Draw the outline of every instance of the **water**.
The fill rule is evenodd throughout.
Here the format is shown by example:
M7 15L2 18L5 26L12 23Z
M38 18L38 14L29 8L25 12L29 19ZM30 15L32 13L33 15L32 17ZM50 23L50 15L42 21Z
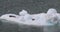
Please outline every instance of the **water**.
M0 26L0 32L43 32L43 27L41 26L42 27L36 26L31 26L27 25L19 24L15 22L10 22L12 21L9 22L8 20L0 19L0 22L2 22ZM6 23L6 21L7 21L7 22Z
M21 11L23 9L27 10L30 14L36 14L36 13L40 13L40 12L46 12L49 8L56 8L58 12L60 12L60 5L59 5L60 4L60 0L0 0L0 15L5 14L5 13L14 13L14 14L18 14L19 11ZM7 23L6 22L1 22L1 20L0 20L0 32L43 32L42 30L43 30L43 27L41 28L41 27L34 27L34 26L33 27L32 26L27 26L27 27L26 26L21 26L21 27L18 25L17 24ZM46 27L45 29L50 29L50 31L47 32L50 32L52 30L50 29L51 27L49 28L49 27ZM55 28L53 28L53 27L55 27L55 26L52 27L53 30L52 31L54 32L54 30ZM58 27L56 28L58 31L59 32L60 29L58 29ZM4 19L3 21L5 21ZM26 27L24 28L24 27ZM27 31L27 30L29 30ZM45 31L44 32L45 32Z
M19 14L17 13L23 9L27 10L30 14L40 13L41 12L45 12L50 8L55 8L59 11L57 12L60 12L60 7L59 3L60 5L60 0L0 0L0 15L4 14L5 13L10 13Z
M29 25L17 24L19 23L9 21L4 19L0 19L0 32L60 32L60 25L58 25L58 22L56 25L50 26L37 26Z

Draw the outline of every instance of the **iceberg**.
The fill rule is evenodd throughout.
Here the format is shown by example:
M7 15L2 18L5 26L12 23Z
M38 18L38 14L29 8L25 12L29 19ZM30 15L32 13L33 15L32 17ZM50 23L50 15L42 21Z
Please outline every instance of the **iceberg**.
M47 13L45 13L33 14L32 15L27 12L26 10L21 10L23 11L19 12L19 15L13 14L5 14L0 17L0 19L4 19L9 21L13 21L19 23L20 24L21 23L22 24L29 25L42 26L46 26L55 25L59 20L58 21L59 16L58 18L58 14L56 10L56 9L51 8L51 9L48 10Z

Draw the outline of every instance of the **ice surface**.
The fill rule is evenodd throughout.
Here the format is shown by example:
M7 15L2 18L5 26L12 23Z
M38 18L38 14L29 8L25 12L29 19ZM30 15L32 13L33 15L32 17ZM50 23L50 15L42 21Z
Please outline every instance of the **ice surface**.
M52 8L48 10L47 13L45 13L33 14L32 15L27 12L26 10L21 10L23 11L19 12L19 15L13 14L7 14L3 15L0 17L1 19L5 19L11 21L12 21L23 24L30 25L42 26L46 26L47 24L47 26L56 24L60 19L59 15L60 16L59 12L58 14L56 10L56 9L55 9Z

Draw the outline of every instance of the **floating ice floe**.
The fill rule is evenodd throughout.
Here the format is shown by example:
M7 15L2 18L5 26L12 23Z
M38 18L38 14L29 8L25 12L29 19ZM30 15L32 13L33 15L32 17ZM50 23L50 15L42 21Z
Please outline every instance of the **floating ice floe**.
M47 13L45 13L33 14L32 15L27 12L26 10L21 10L23 11L19 12L19 15L11 14L7 14L3 15L0 17L1 19L5 19L10 21L14 21L20 23L28 25L33 25L44 26L48 25L47 26L49 25L53 25L57 23L58 21L59 19L60 21L60 16L59 18L60 14L58 13L57 13L56 9L55 9L52 8L48 10Z

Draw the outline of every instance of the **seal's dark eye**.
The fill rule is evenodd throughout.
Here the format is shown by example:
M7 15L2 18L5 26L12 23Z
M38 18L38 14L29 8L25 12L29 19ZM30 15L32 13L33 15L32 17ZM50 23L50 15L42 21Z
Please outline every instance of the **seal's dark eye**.
M9 15L11 16L8 17L17 17L15 16Z

